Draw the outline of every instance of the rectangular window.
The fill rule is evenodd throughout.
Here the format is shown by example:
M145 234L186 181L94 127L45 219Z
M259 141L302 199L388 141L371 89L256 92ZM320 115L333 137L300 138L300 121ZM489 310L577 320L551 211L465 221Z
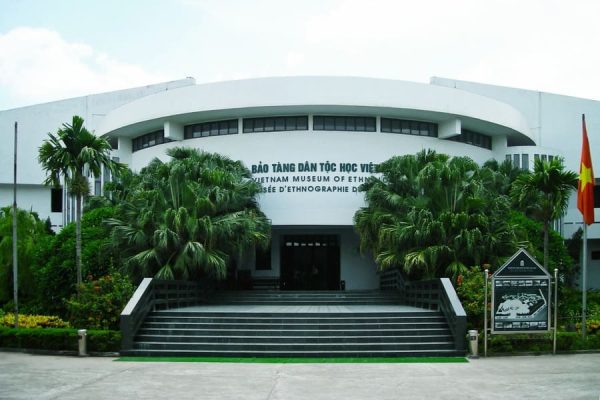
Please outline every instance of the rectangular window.
M274 125L274 130L277 131L282 131L286 130L286 119L283 117L278 117L280 118L275 118Z
M520 155L518 154L513 154L513 166L517 168L520 168Z
M381 118L381 132L394 132L393 128L392 127L392 120L387 118Z
M522 164L521 168L524 170L529 170L529 155L527 154L522 154L521 158L522 160Z
M324 124L323 117L320 117L316 116L314 117L313 118L313 130L324 130Z
M368 132L375 132L376 130L376 120L375 118L367 117L365 119L365 130Z
M491 150L492 148L492 142L491 137L480 133L463 129L460 135L455 136L446 140L449 140L468 144L479 147L484 148ZM516 154L514 158L507 154L507 160L511 160L517 168L521 164L514 162L521 159ZM437 129L436 131L436 137L437 135Z
M290 117L276 117L254 118L247 118L243 120L243 133L262 132L291 131L296 130L307 130L308 122L308 116L292 116Z
M164 130L159 130L142 135L132 139L132 150L133 152L160 144L170 142L171 140L167 138L164 138Z
M62 188L51 188L51 212L62 212L63 210L63 192Z
M308 130L308 117L306 116L299 116L301 117L296 117L296 130Z
M431 137L437 137L437 125L433 123L416 121L404 120L385 118L381 117L381 132L385 132L403 134L410 134Z
M351 131L376 132L376 117L364 117L342 116L313 116L313 130L344 131Z

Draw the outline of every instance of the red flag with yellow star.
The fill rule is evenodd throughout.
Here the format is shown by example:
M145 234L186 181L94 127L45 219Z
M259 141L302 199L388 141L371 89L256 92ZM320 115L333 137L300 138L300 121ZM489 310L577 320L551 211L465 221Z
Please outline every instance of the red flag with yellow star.
M594 181L590 150L585 120L585 115L582 116L583 136L583 140L581 156L580 171L578 186L578 195L577 204L578 208L582 214L584 222L588 225L592 224L594 221Z

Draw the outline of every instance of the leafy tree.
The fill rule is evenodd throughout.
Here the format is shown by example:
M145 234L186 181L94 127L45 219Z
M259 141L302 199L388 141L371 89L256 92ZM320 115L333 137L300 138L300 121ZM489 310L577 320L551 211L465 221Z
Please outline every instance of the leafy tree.
M205 153L190 149L176 148L167 151L172 160L166 163L155 159L136 176L128 177L130 184L128 190L118 192L125 199L118 206L118 216L108 221L112 228L113 245L125 256L125 265L134 277L153 276L164 279L197 279L204 274L220 279L226 276L228 263L246 249L256 245L267 246L270 236L270 223L259 209L256 198L261 189L260 185L253 181L250 173L241 163L216 154Z
M544 239L540 234L543 225L539 222L529 218L519 211L512 211L509 218L511 224L518 226L519 234L526 239L529 244L527 250L532 256L538 260L542 260L544 253ZM551 230L549 233L549 253L548 272L552 275L555 268L559 269L560 274L568 280L572 280L572 275L575 271L574 265L575 263L564 240L558 232Z
M45 237L51 235L47 232L45 222L40 220L36 213L26 211L21 209L17 209L17 255L20 299L24 301L33 297L35 290L35 284L33 276L33 271L35 262L33 257L36 247ZM12 207L5 207L0 209L0 305L12 300L13 294L13 242L12 238L13 226L13 211Z
M59 187L63 178L70 195L76 196L76 254L77 284L82 284L81 223L82 199L89 194L89 185L88 176L100 177L103 166L114 174L118 174L125 166L112 160L110 156L111 147L106 139L95 136L84 127L84 120L78 116L73 116L71 125L65 122L56 134L48 133L48 139L44 141L39 150L38 160L48 175L43 184Z
M430 278L449 275L455 277L465 272L468 266L486 263L497 264L500 259L513 253L519 243L513 226L508 223L510 199L490 189L489 180L502 178L487 168L479 168L477 164L467 157L451 157L431 151L423 151L417 154L392 158L378 165L376 171L382 175L370 177L359 189L365 192L367 207L361 208L355 215L355 225L361 239L361 251L370 250L380 268L399 267L414 278Z
M54 236L48 237L38 242L33 253L37 267L34 273L36 282L37 309L41 312L67 317L66 302L77 291L76 280L75 245L75 223L70 223ZM82 273L89 279L96 279L109 273L111 268L120 264L119 254L112 251L110 244L110 229L103 221L114 216L115 207L103 207L86 211L82 218Z
M514 182L511 188L510 195L519 206L523 208L526 214L541 222L544 241L544 266L547 270L549 264L549 233L552 221L556 220L562 217L566 211L570 195L577 186L577 175L573 172L564 170L564 166L561 158L555 158L549 162L539 159L535 160L533 173L521 174Z

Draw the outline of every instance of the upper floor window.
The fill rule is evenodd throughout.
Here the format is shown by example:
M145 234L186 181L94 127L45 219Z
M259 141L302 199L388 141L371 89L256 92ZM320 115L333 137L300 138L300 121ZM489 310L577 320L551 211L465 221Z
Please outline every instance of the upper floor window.
M381 117L381 132L397 133L422 136L437 137L438 135L437 129L437 124L432 123L408 120L385 118Z
M160 144L170 142L173 140L164 137L164 130L159 130L157 131L142 135L133 139L132 140L132 150L133 152Z
M374 117L337 116L313 116L313 130L344 131L351 131L376 132L376 118Z
M308 116L288 116L282 117L245 118L243 121L243 133L264 132L287 131L304 130L308 130Z
M492 142L491 137L483 134L468 130L463 129L461 134L450 138L448 140L459 142L491 150L492 148Z
M202 137L236 134L238 133L238 119L230 119L232 120L227 120L206 122L185 126L184 134L184 138L187 139Z

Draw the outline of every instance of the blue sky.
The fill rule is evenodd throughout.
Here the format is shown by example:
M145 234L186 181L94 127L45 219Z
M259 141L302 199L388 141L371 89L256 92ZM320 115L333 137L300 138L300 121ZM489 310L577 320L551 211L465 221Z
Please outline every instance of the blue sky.
M0 0L0 110L48 101L193 76L199 83L213 81L277 75L353 75L427 82L432 75L600 99L600 25L596 22L600 11L600 2L587 0L560 1L556 0L452 0L360 0L246 0L99 1L85 0Z

